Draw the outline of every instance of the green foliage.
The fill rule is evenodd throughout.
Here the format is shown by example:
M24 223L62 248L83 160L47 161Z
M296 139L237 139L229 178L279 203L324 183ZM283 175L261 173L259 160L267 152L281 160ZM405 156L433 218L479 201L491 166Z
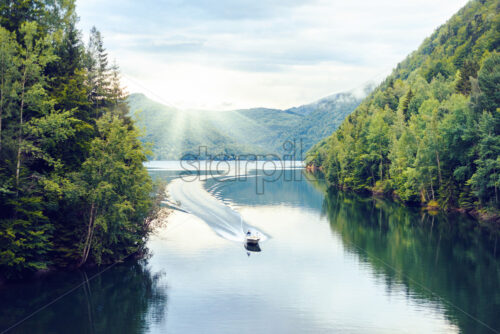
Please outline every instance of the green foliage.
M471 91L471 85L470 78L477 78L477 73L480 66L475 62L467 60L464 64L462 68L459 72L459 80L456 86L456 91L464 95L469 95Z
M82 203L86 203L86 212L85 219L88 223L88 238L83 246L87 248L86 252L87 256L92 248L91 258L93 262L100 264L112 262L115 258L122 258L127 255L139 251L144 245L145 237L149 231L147 220L152 203L150 196L152 189L151 180L142 163L146 160L145 153L139 141L137 131L129 129L122 119L106 113L97 123L99 135L91 143L91 148L89 156L82 166L82 173L75 175L76 181L82 189L81 198Z
M480 201L485 204L497 205L498 201L498 189L500 186L500 137L498 131L494 131L496 127L498 130L498 115L496 118L490 113L485 111L479 121L479 136L480 140L478 144L478 159L474 160L477 167L476 171L472 176L468 183L471 185Z
M484 61L484 63L479 72L478 80L479 90L476 97L477 101L476 110L480 112L486 111L498 114L498 109L500 106L500 54L497 52L492 52Z
M468 209L486 209L496 211L500 208L498 197L499 178L500 61L499 49L500 45L500 15L496 0L470 2L446 23L435 31L430 38L426 39L420 48L405 59L381 85L347 118L333 135L309 151L306 161L322 165L331 186L381 193L390 193L404 202L413 203L438 203L443 209L452 206Z
M49 236L51 232L51 224L47 220L42 211L41 196L34 193L32 197L25 196L10 200L9 203L14 213L13 218L0 220L0 239L1 243L0 254L0 267L6 270L9 275L27 270L37 270L46 268L47 253L50 248L50 243Z
M149 231L149 217L152 212L151 181L143 165L146 152L140 142L132 120L126 115L128 111L119 82L118 68L109 66L100 34L96 29L91 30L91 47L86 51L75 27L74 0L46 1L0 2L0 238L0 278L14 278L53 266L76 266L88 263L110 263L142 250ZM99 65L89 69L89 63ZM89 225L93 235L88 237Z

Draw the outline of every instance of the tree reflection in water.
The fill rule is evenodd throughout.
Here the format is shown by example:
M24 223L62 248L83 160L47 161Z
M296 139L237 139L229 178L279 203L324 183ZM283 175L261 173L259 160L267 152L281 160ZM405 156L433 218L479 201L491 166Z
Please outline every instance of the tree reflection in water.
M442 306L448 319L458 326L463 333L492 333L491 328L500 330L500 293L497 286L500 281L500 253L497 246L500 232L496 229L490 229L462 215L430 215L417 209L408 208L390 201L331 190L325 197L323 210L328 216L332 232L340 236L347 251L357 254L361 262L367 263L374 272L386 285L389 292L398 285L403 284L409 297L422 303L432 302Z
M66 273L57 273L44 278L31 284L10 285L0 291L0 332L37 310L77 285L82 284L79 288L36 314L8 333L44 333L48 327L54 333L141 333L146 332L151 325L163 321L166 313L167 292L164 282L164 273L152 273L145 260L127 262L114 266L100 275L88 280L99 271L94 270Z

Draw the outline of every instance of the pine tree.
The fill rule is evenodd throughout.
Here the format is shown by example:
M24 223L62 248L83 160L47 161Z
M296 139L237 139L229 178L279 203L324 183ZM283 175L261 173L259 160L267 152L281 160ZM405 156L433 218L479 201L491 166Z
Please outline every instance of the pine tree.
M89 92L90 93L89 97L92 103L96 118L103 114L107 107L109 107L107 101L110 96L110 70L107 57L108 56L104 47L103 40L100 32L94 27L91 28L86 63Z
M408 120L410 117L409 110L409 106L411 101L414 96L412 89L410 88L405 96L402 101L401 105L401 109L405 117L405 121L409 121Z
M471 91L471 83L470 78L476 78L479 67L477 63L471 60L467 60L460 71L460 75L459 80L456 86L456 91L464 95L469 95Z

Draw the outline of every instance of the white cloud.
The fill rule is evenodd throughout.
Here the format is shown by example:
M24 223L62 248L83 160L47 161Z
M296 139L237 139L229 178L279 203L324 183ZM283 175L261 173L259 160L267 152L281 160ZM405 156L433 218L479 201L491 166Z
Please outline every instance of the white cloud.
M284 108L309 102L334 92L352 89L389 71L410 52L417 48L424 38L465 4L467 0L414 0L402 1L338 0L282 1L229 0L157 1L110 0L106 1L78 0L78 11L81 17L80 27L86 32L95 24L103 33L108 50L120 65L130 92L140 91L169 104L184 108L236 108L260 106Z

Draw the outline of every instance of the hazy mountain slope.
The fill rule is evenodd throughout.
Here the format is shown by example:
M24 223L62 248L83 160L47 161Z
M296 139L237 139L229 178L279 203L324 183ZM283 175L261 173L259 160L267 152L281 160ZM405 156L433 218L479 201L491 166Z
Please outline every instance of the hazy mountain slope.
M332 132L350 112L354 110L361 100L350 93L339 93L310 104L285 110L258 108L228 111L212 111L194 112L184 111L163 105L152 100L141 94L131 94L128 98L128 103L132 114L144 131L143 142L152 143L153 159L178 159L187 153L192 154L198 154L200 145L207 147L208 154L214 155L219 154L275 154L280 155L284 154L283 143L288 140L296 139L297 144L302 138L303 142L302 149L304 153L314 143Z
M350 93L340 93L322 99L316 102L296 108L289 109L290 112L295 112L304 115L301 120L296 126L292 128L290 134L284 133L284 137L281 141L293 139L302 139L302 143L304 152L308 150L313 145L320 140L330 135L333 130L337 128L341 123L360 103L361 98L357 97Z
M234 139L251 144L264 149L265 153L270 154L281 154L280 148L282 144L280 140L279 134L286 131L300 123L301 116L293 113L289 113L285 111L274 109L258 108L215 113L231 125L220 129ZM214 116L215 126L220 126L221 123Z
M144 133L142 137L143 142L150 143L154 159L178 159L187 154L198 155L206 146L208 154L230 154L236 152L241 154L258 153L263 153L264 149L246 143L240 140L234 140L229 133L222 132L220 128L221 122L213 122L212 117L218 118L212 112L200 113L192 113L165 106L148 98L142 94L131 94L127 99L131 112L137 123Z

